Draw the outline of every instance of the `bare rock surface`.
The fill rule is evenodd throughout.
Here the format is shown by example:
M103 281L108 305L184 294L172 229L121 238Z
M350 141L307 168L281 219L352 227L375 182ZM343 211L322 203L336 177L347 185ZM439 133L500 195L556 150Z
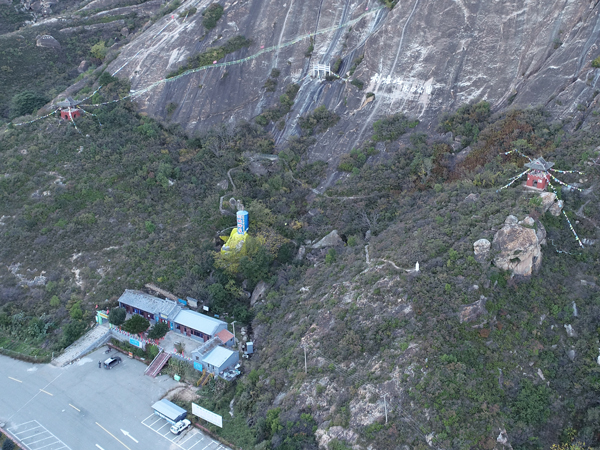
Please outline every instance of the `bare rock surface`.
M42 36L37 36L36 41L36 46L41 47L57 49L60 49L61 47L60 43L52 36L50 35L40 35Z
M475 259L479 262L484 262L488 258L491 246L490 240L484 239L478 239L474 244L474 251Z
M257 302L261 300L265 297L268 286L264 281L260 281L256 286L253 291L250 300L251 306L254 306Z
M338 230L334 230L331 232L316 243L311 246L311 248L316 249L328 247L332 247L337 246L345 244L344 243L337 231Z
M133 91L147 88L184 64L187 59L238 35L253 39L252 45L227 56L223 62L245 61L224 67L212 67L158 85L135 98L142 111L163 119L169 101L180 105L169 120L181 123L186 131L195 132L219 123L252 118L275 104L287 85L296 81L301 86L292 112L285 117L285 126L280 130L270 125L278 145L283 145L289 137L298 133L297 118L323 105L345 118L334 127L319 136L308 156L313 160L336 160L370 135L374 121L399 111L420 119L424 127L435 120L442 111L453 110L470 101L487 100L496 111L508 107L526 107L545 105L556 119L569 118L573 126L586 117L576 106L592 101L600 83L590 63L596 57L600 30L599 6L597 2L557 2L553 0L503 2L483 0L400 0L391 11L377 2L333 0L324 5L318 0L297 1L253 0L246 2L225 2L225 11L216 28L207 32L202 25L202 14L195 14L184 20L178 16L191 6L203 10L211 1L201 0L193 3L185 2L174 12L156 21L132 40L109 66L110 72L129 62L118 75L130 80ZM310 76L313 63L332 64L338 56L342 58L340 73L343 79L329 82ZM363 92L350 84L346 75L357 57L364 57L352 77L365 82ZM281 71L276 92L266 92L262 87L274 67ZM314 48L310 57L304 56L312 33ZM373 102L364 104L364 92L374 92Z
M552 215L557 216L561 213L564 204L563 200L558 200L556 194L549 192L543 192L539 194L542 201L542 208L544 212L549 211Z
M511 215L506 218L505 224L495 235L493 241L492 246L496 255L494 258L494 264L501 269L511 271L512 275L529 276L541 266L542 255L540 246L545 237L545 231L536 234L536 230L525 225L534 224L533 219L528 217L519 223L518 219Z
M487 314L487 310L485 308L485 304L487 299L482 295L479 300L473 303L466 305L462 306L459 312L459 319L460 323L473 321L480 317L483 314Z
M79 73L83 73L87 71L90 66L90 65L89 61L83 59L77 69Z

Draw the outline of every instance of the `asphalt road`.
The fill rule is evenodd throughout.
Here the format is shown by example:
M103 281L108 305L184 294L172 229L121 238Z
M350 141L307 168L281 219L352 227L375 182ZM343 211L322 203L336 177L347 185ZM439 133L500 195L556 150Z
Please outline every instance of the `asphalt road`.
M123 362L109 371L98 367L98 362L107 359L103 347L69 366L60 368L50 365L37 365L14 360L0 355L0 424L31 450L57 450L61 449L82 450L138 450L147 449L168 450L181 448L176 441L187 439L186 450L194 443L193 450L214 450L226 448L195 430L189 429L176 439L168 434L160 435L143 423L153 412L151 405L163 397L167 391L179 384L165 375L154 379L143 375L146 365L122 356Z

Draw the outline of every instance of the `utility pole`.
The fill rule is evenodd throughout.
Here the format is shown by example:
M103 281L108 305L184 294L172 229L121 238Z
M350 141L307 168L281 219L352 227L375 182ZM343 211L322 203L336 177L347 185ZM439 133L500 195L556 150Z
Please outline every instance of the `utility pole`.
M384 405L385 415L386 425L388 422L387 411L387 407L386 396L389 394L385 393L387 394L383 394L384 401Z
M234 347L236 343L235 330L235 325L236 321L233 321L232 324L233 328L234 342Z

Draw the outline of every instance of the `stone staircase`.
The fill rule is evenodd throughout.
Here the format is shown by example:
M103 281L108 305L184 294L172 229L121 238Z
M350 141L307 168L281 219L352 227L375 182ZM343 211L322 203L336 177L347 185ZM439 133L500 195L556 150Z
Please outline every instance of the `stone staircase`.
M51 364L61 368L66 365L107 342L111 336L110 329L106 326L96 325L83 336L68 347L65 350L61 355L52 360Z
M154 378L158 375L170 358L172 354L162 351L154 358L154 359L144 372L146 376L147 375Z

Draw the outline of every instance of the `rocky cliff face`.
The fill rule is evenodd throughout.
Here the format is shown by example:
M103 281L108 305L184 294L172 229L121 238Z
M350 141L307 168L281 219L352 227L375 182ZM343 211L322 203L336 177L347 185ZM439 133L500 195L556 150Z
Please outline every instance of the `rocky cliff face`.
M209 0L187 0L171 15L166 16L133 38L110 67L114 71L127 63L118 76L130 78L133 90L140 90L160 80L183 64L186 59L237 35L253 39L254 45L225 57L225 62L250 58L238 64L200 71L157 86L137 98L140 108L154 117L167 118L167 105L171 103L169 119L180 123L189 132L205 129L213 124L252 118L277 101L285 86L293 82L300 84L301 89L283 130L273 130L279 144L298 131L296 118L322 104L339 114L343 120L321 136L311 155L316 159L335 159L369 136L372 123L380 117L401 111L420 118L424 127L430 128L439 113L475 100L488 100L496 110L512 106L546 105L557 118L573 118L573 126L588 125L586 112L594 101L600 70L591 68L591 62L599 53L597 42L600 35L599 2L586 0L581 2L548 0L533 2L518 0L508 2L476 0L401 0L391 11L374 0L352 1L276 0L225 1L225 13L214 30L207 32L202 25L202 15L198 13L185 19L178 14L194 6L201 12L210 4ZM314 63L333 64L339 56L343 59L339 72L345 79L328 82L311 76L311 68ZM273 68L281 70L276 92L266 92L263 86ZM354 61L365 56L351 77L347 75ZM354 79L362 80L365 89L360 90L349 82ZM375 94L374 101L365 102L367 91ZM312 37L314 48L307 56Z

